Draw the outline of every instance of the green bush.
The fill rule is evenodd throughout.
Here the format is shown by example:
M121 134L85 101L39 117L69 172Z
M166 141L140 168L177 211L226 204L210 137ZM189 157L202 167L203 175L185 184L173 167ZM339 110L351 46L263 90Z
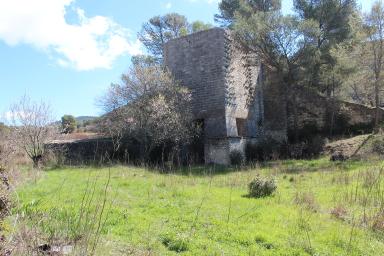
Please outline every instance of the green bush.
M277 188L276 180L272 179L264 179L260 177L256 177L248 186L249 190L249 197L257 198L266 197L272 195Z
M74 116L70 115L64 115L61 119L62 133L63 133L67 134L72 133L76 130L77 124L76 118Z
M372 149L373 153L380 154L380 155L384 154L384 140L382 139L375 139L372 143Z
M230 161L231 165L238 166L242 165L243 164L245 159L244 158L243 153L239 150L232 150L230 153Z
M318 157L323 151L325 143L325 139L321 136L320 135L316 135L309 140L307 141L302 143L303 147L303 150L301 154L298 158L311 158Z
M276 160L287 157L287 143L279 141L271 137L267 137L256 143L249 143L246 145L245 152L247 162Z

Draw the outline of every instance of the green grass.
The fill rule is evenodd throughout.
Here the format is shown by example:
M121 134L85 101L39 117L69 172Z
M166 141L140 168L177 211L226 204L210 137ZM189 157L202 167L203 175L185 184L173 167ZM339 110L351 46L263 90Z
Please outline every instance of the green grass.
M364 186L364 175L369 172L377 174L381 166L380 162L362 162L332 163L324 159L308 161L286 161L269 163L247 170L221 169L198 167L190 169L186 168L174 173L166 174L138 168L118 166L111 168L66 168L46 171L36 183L25 185L19 188L18 195L21 207L14 211L24 218L29 226L37 226L46 240L56 240L71 241L85 239L79 227L93 223L97 226L98 215L92 215L102 204L106 197L106 206L101 219L101 239L96 250L98 255L173 255L179 253L185 255L384 255L384 239L381 230L374 230L370 225L379 211L382 195L379 189L371 189L370 200L361 200L370 188ZM275 176L278 182L278 189L274 196L260 199L246 198L248 184L258 174L265 176ZM347 211L345 218L335 218L330 212L336 207L343 207ZM79 215L85 207L89 210L89 215L83 213L79 223ZM105 198L104 194L110 170L110 179ZM362 221L364 209L366 213L366 222Z

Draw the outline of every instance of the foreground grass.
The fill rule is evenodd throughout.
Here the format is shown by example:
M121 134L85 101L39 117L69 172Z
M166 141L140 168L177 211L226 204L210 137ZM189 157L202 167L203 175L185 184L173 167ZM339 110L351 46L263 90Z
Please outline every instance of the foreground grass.
M383 207L383 196L377 186L381 187L381 162L370 163L364 162L331 163L324 159L310 161L292 161L276 162L245 170L206 168L187 168L174 173L161 173L138 168L118 166L111 168L67 168L48 171L35 183L21 187L18 192L21 207L15 211L14 215L24 219L27 226L36 226L46 242L72 243L81 240L94 241L96 255L172 255L178 253L189 255L384 255L384 240L377 217ZM257 175L277 177L278 189L273 197L254 199L246 197L248 183ZM377 177L380 184L367 185L368 176ZM87 230L95 234L86 234Z

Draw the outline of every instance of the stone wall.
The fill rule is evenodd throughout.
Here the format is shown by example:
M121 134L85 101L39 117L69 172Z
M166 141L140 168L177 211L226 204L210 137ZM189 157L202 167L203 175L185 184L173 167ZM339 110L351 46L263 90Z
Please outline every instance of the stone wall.
M195 119L199 119L204 120L205 135L210 138L218 138L226 136L225 106L225 69L224 65L225 39L225 30L217 28L196 33L170 41L164 46L164 62L177 80L181 81L182 84L190 89L192 93L192 102Z
M231 35L230 31L219 28L215 28L169 41L164 47L164 60L165 64L177 80L190 89L192 93L193 112L196 120L204 121L204 141L205 161L209 163L213 162L223 164L228 164L230 151L235 149L243 152L247 140L254 142L268 135L279 141L286 140L287 134L285 103L277 82L270 86L264 84L264 70L256 55L244 52L235 41Z
M262 67L259 62L257 56L253 54L247 54L239 47L231 36L230 32L226 32L226 49L225 54L226 66L226 113L227 137L259 137L263 136L264 111L263 92L262 88L263 80L263 76ZM237 119L244 122L244 135L238 129Z
M363 131L368 132L372 127L375 116L375 108L349 102L341 101L332 101L321 95L307 90L303 90L298 94L299 98L298 105L298 127L300 130L312 126L310 127L316 126L318 131L323 132L326 136L329 132L329 128L332 122L334 122L333 127L339 133L343 134L356 133L363 133L358 129L369 129ZM293 115L290 107L288 105L288 126L289 130L293 130ZM384 119L384 112L381 108L381 118ZM332 120L331 116L333 116L333 121Z
M230 162L230 152L235 151L235 150L243 153L244 158L245 156L245 148L247 144L252 140L248 138L236 137L227 137L229 138L215 139L208 139L205 144L205 162L209 164L213 163L215 164L228 165Z
M192 98L193 112L196 120L204 120L204 141L205 161L209 163L213 162L223 164L229 164L229 151L239 148L242 152L244 147L241 142L243 137L261 137L263 133L263 116L262 69L255 55L245 54L236 44L229 31L219 28L215 28L169 41L164 47L164 57L165 63L176 79L191 90Z
M95 164L102 163L106 163L110 161L115 161L115 160L133 163L139 159L139 148L137 147L137 143L129 140L125 141L121 141L121 146L117 152L115 152L113 140L111 138L101 137L100 138L84 139L69 141L56 141L52 143L45 144L46 151L47 150L54 153L58 157L65 161L66 164L77 165L95 163Z

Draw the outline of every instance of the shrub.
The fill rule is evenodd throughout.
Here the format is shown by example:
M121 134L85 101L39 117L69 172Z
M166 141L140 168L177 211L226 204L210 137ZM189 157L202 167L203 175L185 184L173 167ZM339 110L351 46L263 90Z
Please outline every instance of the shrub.
M232 150L230 153L230 161L231 165L238 166L242 165L244 162L244 158L243 153L239 150Z
M379 154L380 155L384 154L384 140L382 139L377 139L372 142L372 149L373 153Z
M334 161L332 162L339 161L344 161L348 160L348 156L345 155L341 152L335 152L337 153L333 153L331 156L330 161Z
M311 138L305 141L297 142L299 143L290 144L289 147L288 152L289 150L289 156L292 158L298 159L307 158L313 158L319 156L323 151L323 150L325 143L325 139L322 137L318 135Z
M318 136L315 136L308 142L306 152L306 157L315 157L321 154L323 150L325 144L325 140L322 136L316 135Z
M298 130L299 138L297 138L301 141L307 141L312 139L314 135L319 133L320 130L316 122L315 121L312 121L305 123L302 128ZM296 132L295 130L289 129L288 132L288 137L290 141L294 141L295 134Z
M264 179L260 177L256 177L249 185L249 197L257 198L266 197L272 195L277 188L276 181L273 179Z
M262 161L275 160L277 159L286 157L287 153L287 144L283 142L277 140L271 137L267 137L256 143L248 143L246 146L245 150L246 160L249 162L258 161Z

